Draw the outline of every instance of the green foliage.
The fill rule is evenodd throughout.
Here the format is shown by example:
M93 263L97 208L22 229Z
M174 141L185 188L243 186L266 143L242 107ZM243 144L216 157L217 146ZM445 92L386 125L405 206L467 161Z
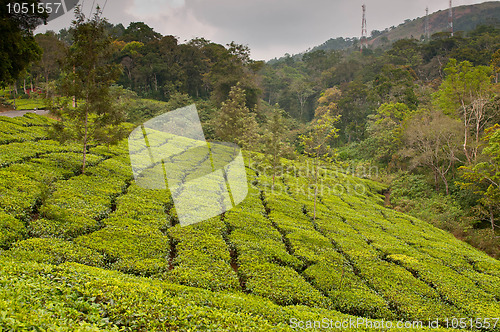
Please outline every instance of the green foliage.
M0 210L0 249L8 249L12 243L22 240L26 234L26 229L23 223L16 219L10 215Z
M355 318L335 311L316 309L303 306L279 306L259 297L237 293L213 293L205 290L186 287L150 279L133 277L76 264L64 264L58 267L34 263L24 263L20 264L8 259L0 258L0 284L8 283L14 287L1 287L0 292L0 305L4 310L6 319L0 320L0 326L4 329L40 329L45 330L58 329L62 331L87 330L128 331L138 330L157 331L179 330L188 331L212 330L229 331L293 331L289 324L292 317L304 321L309 319L319 321L325 317L334 321ZM167 314L164 308L169 308Z
M127 134L127 130L121 130L120 125L125 116L122 110L112 106L110 87L112 83L118 79L121 70L118 65L109 63L109 58L111 54L111 39L105 32L105 21L101 17L101 13L99 9L91 20L87 20L79 7L75 10L76 17L71 30L73 42L66 55L63 67L63 72L58 92L64 97L56 99L56 105L52 105L51 112L62 120L54 124L53 134L62 142L70 140L75 140L82 143L83 147L82 166L82 172L85 172L87 145L103 142L107 144L116 142ZM72 107L68 106L71 97L76 104Z
M71 242L60 239L48 238L33 238L26 240L17 242L13 247L6 255L19 261L29 261L57 265L66 262L75 262L91 266L103 266L104 257L90 249Z
M320 115L313 125L309 133L300 137L301 143L304 149L305 154L313 158L329 160L334 157L334 153L330 145L330 141L337 136L338 129L333 126L338 121L340 117L334 117L330 112Z
M488 211L492 230L495 231L495 226L499 227L495 223L498 215L500 198L500 125L496 125L486 130L486 134L484 138L485 146L482 153L486 160L471 166L461 168L464 181L461 186L473 189L475 193L480 195L479 201Z
M366 150L368 156L385 163L389 163L402 144L402 137L406 124L406 120L411 116L411 112L407 105L402 103L385 103L378 108L377 113L368 117L369 121L367 131L370 137L362 143L362 147Z
M462 136L464 153L468 164L476 161L481 134L487 123L491 120L492 116L488 111L487 105L492 97L491 68L486 66L478 66L474 67L470 62L466 61L458 63L455 59L451 59L445 69L447 76L441 85L439 90L434 96L434 102L439 107L447 114L461 119L464 127Z
M116 174L111 178L106 177L109 173L105 173L103 177L91 174L87 175L81 175L70 179L62 183L57 183L53 193L40 210L41 214L46 218L63 225L67 224L67 227L60 227L56 236L73 237L81 234L91 229L98 228L97 221L107 217L111 212L113 198L119 195L126 187L126 179L118 177Z
M0 16L2 35L2 39L0 42L0 86L17 79L23 70L28 67L30 63L40 58L41 50L37 44L33 36L34 29L39 25L48 17L48 13L40 13L36 11L24 14L17 14L9 12L8 6L9 1L3 0L0 4ZM26 7L30 8L32 5L36 7L40 2L36 0L25 1Z
M23 175L3 170L0 170L0 198L1 196L0 207L2 210L18 219L25 221L28 221L32 212L41 196L41 189L36 182Z
M250 147L254 147L258 137L257 128L257 123L255 119L255 114L249 110L245 103L245 93L239 84L232 87L228 98L222 105L214 120L215 133L220 140L227 142L233 142L240 145L245 148Z
M432 188L427 181L427 177L424 175L417 175L408 173L404 173L391 182L391 196L394 197L394 203L398 204L397 199L402 198L413 199L411 200L429 196L432 194Z
M399 152L402 157L409 158L410 169L422 166L431 171L434 175L436 186L436 190L439 190L439 181L441 180L445 186L445 193L449 195L449 186L447 176L454 171L453 165L458 161L461 154L460 143L463 127L460 121L449 117L438 111L421 111L410 118L407 122L403 140L404 147Z
M287 130L286 124L283 120L283 111L277 107L273 108L273 112L269 121L268 119L268 128L263 137L264 142L263 151L267 159L270 163L273 171L273 187L274 185L274 180L276 173L278 165L279 166L281 157L283 156L287 149L287 143L285 140L285 133Z
M224 226L221 221L216 219L205 221L192 227L181 227L177 226L169 229L169 234L175 242L177 255L172 262L174 268L164 276L173 282L185 285L198 287L215 290L234 289L241 289L237 275L231 267L231 260L226 243L223 238L224 231ZM210 265L210 269L205 268Z

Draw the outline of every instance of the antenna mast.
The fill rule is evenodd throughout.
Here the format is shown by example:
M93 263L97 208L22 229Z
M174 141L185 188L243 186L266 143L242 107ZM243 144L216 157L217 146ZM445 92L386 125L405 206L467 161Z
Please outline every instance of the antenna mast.
M425 30L424 34L426 39L428 40L430 38L430 34L429 17L429 9L430 8L426 7L426 11L425 26Z
M367 33L366 14L366 6L364 3L362 6L362 31L360 40L360 44L361 48L360 49L362 53L363 48L366 48L367 46Z
M453 26L453 15L452 0L449 0L449 22L448 24L451 36L453 37L454 33Z

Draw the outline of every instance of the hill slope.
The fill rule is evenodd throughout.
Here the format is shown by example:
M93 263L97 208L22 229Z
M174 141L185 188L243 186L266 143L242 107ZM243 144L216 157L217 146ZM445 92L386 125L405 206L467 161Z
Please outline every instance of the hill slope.
M187 227L174 226L176 217L171 198L166 191L140 189L133 181L126 142L115 148L95 147L90 150L88 172L83 176L79 171L79 146L63 145L47 140L45 129L51 121L33 114L17 119L0 118L0 248L0 329L82 330L181 331L215 330L254 331L292 331L298 321L348 321L362 317L389 322L440 319L441 327L447 327L443 319L452 317L487 318L500 317L500 262L427 223L382 207L381 185L332 170L322 171L316 221L312 217L313 206L310 163L283 160L284 171L272 191L272 178L257 154L246 153L249 193L243 203L219 217ZM150 145L165 144L159 140ZM364 330L362 324L354 330Z
M500 2L495 1L480 4L459 6L453 8L453 17L454 31L461 31L468 32L483 24L496 25L500 25ZM393 41L406 38L414 38L419 39L425 32L425 17L422 17L406 22L391 30L387 31L368 42L373 46L377 46L383 42L383 37L386 37L389 41ZM448 31L448 20L449 14L448 10L441 10L429 15L429 27L431 35L436 33Z
M472 5L457 6L453 8L454 22L454 31L460 31L467 32L473 30L480 25L500 25L500 2L495 1ZM425 33L425 17L420 17L412 20L409 19L392 29L387 29L375 37L368 40L369 44L376 47L401 39L410 38L420 39ZM429 15L429 27L431 35L436 33L448 31L448 10L441 10ZM334 50L347 49L353 45L355 39L333 38L320 45L315 47L311 51L320 50Z

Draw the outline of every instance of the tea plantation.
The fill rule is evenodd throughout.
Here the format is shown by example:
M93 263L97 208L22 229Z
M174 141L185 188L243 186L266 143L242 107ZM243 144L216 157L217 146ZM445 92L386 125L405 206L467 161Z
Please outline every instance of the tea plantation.
M283 160L283 171L273 184L272 174L266 169L259 154L245 153L249 187L248 197L235 208L218 217L190 226L180 227L169 191L143 189L134 183L126 140L115 147L92 147L88 155L88 167L84 175L80 172L81 146L69 144L62 145L48 139L46 130L52 120L34 114L14 119L0 117L0 331L271 331L322 330L318 323L345 323L342 330L404 330L404 323L422 321L424 329L436 331L464 327L469 330L500 330L500 262L427 223L383 207L380 184L333 171L320 173L320 188L315 219L311 163ZM375 326L346 324L367 321L393 325L394 329L379 329ZM428 327L428 321L438 322L436 326Z

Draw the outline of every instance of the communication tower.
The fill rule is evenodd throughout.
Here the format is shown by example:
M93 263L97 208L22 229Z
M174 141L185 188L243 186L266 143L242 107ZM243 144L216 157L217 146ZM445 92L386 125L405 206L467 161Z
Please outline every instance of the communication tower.
M366 19L366 6L364 3L362 6L362 29L360 41L360 47L362 53L363 48L366 48L368 44L367 28Z
M452 0L449 0L449 20L448 25L451 36L453 37L454 33L453 26L453 15Z

